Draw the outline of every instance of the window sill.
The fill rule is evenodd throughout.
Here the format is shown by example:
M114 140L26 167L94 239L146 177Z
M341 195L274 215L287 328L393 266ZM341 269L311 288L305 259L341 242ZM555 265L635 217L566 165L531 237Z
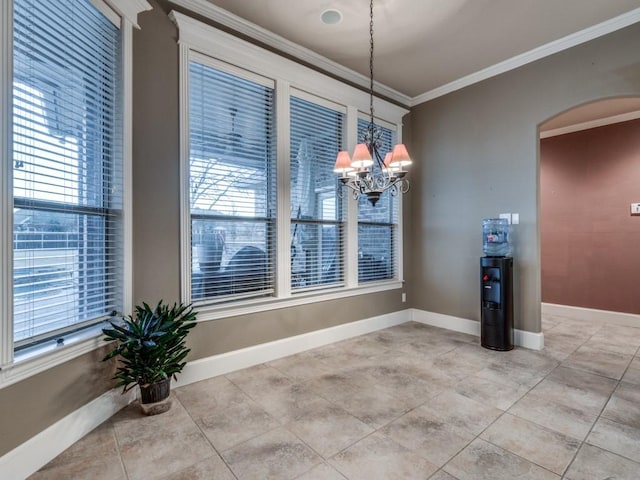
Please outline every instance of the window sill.
M104 345L102 329L106 324L102 323L65 337L65 345L61 347L56 346L54 341L48 343L27 348L16 353L13 364L0 368L0 389L18 382L98 348ZM195 305L198 312L198 321L205 321L228 317L238 316L266 311L355 296L402 288L404 284L400 279L389 282L380 282L349 289L342 288L331 291L311 291L298 293L286 298L274 298L249 300L236 305L201 306Z
M17 352L14 357L14 363L3 367L0 371L0 389L16 383L36 374L54 367L88 352L92 351L105 344L101 329L105 326L104 322L83 330L65 336L65 346L56 346L55 341L48 342L23 349Z
M251 314L272 310L297 306L324 301L332 300L402 288L405 282L401 280L374 283L349 289L342 288L334 290L312 291L295 293L286 298L263 298L245 301L240 304L207 305L194 302L194 306L198 313L198 321L206 321L229 317Z

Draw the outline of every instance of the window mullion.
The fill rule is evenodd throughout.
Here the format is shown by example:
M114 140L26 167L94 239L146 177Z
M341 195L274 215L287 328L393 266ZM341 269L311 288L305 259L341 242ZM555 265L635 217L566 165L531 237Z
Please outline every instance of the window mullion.
M343 187L342 192L347 197L345 200L347 205L345 247L344 253L346 256L346 286L349 288L357 287L358 283L358 223L357 200L354 199L349 189ZM352 152L357 144L358 130L358 109L353 106L349 106L347 111L346 128L346 137L347 141L346 150Z
M183 43L179 43L179 83L180 109L179 113L180 135L180 182L182 186L181 203L181 240L180 244L181 252L181 297L183 302L190 303L192 296L192 240L190 196L190 160L189 97L190 71L189 67L190 61L190 48Z
M0 149L0 215L0 283L0 368L13 362L13 316L12 279L13 249L12 168L11 158L13 129L12 124L12 93L13 65L12 61L13 39L13 1L1 1L0 6L0 50L0 56L3 60L0 64Z
M123 283L121 287L122 295L122 306L125 314L133 314L133 223L132 219L133 205L133 151L133 59L133 29L135 18L126 17L121 20L123 25L122 32L121 56L122 60L122 90L123 94L121 99L122 121L120 128L123 136L122 151L123 173L122 177L123 199L122 237L123 245ZM139 3L138 7L143 8L143 3L150 8L147 2Z
M395 265L391 266L395 269L395 278L400 281L404 281L403 256L403 224L400 219L399 222L394 225L395 231L395 242L393 246L395 250ZM399 215L402 215L402 197L398 198L398 203Z
M397 210L396 233L395 243L394 247L395 251L395 271L397 280L404 281L404 271L403 267L404 265L403 254L404 250L403 237L404 224L403 211L403 199L404 195L398 195L397 202ZM398 123L396 126L396 141L399 143L403 143L402 138L402 123Z
M276 220L277 227L276 238L277 247L276 286L276 297L281 298L291 297L291 234L290 203L291 199L289 186L290 182L290 100L291 90L290 83L279 79L276 85L276 118L277 140L277 164L276 173L278 194Z

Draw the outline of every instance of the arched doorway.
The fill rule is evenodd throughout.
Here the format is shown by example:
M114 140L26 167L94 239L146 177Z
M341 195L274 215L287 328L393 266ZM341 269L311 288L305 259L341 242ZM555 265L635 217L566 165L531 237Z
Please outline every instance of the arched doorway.
M640 325L640 297L637 286L640 281L640 257L636 253L640 240L640 216L631 216L631 203L640 203L640 97L604 99L567 110L539 125L539 198L542 328L551 327L559 317L578 321L591 320Z

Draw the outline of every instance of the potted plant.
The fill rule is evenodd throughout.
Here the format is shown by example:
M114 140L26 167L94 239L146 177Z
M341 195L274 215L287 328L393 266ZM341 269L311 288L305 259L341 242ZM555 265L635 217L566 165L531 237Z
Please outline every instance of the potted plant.
M195 325L196 314L190 305L176 304L170 307L161 300L153 310L147 303L135 307L135 317L131 316L124 318L122 323L109 322L112 328L103 328L106 342L116 341L115 348L104 357L103 362L119 355L120 363L113 378L119 381L115 387L122 386L124 394L136 385L140 386L140 401L143 413L150 415L166 412L172 406L169 399L171 378L176 378L176 374L182 371L186 363L184 359L190 351L185 345L185 337Z

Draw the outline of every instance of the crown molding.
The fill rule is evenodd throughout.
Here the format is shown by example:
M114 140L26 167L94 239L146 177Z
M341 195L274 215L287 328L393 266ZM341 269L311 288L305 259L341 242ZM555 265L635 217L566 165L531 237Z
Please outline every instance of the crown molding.
M590 129L612 124L624 122L640 118L640 111L636 111L607 117L558 128L549 130L540 130L540 138L542 139Z
M218 23L236 32L246 36L315 67L331 75L368 90L370 81L368 77L329 59L309 49L292 42L247 20L204 0L170 0L170 2ZM381 96L398 103L403 106L409 106L411 102L411 97L378 82L374 82L374 90L377 96Z
M412 97L375 81L375 93L405 106L412 107L528 64L546 57L624 28L640 21L640 7L621 15L574 33L448 83L416 96ZM369 78L315 52L292 42L272 32L227 11L204 0L170 0L170 3L183 7L218 23L228 28L311 65L363 88L369 88Z
M122 17L127 19L136 28L140 28L137 22L137 15L141 12L149 10L153 8L148 2L147 0L105 0L108 5L117 13Z
M496 64L421 94L412 98L409 105L412 107L487 79L515 69L543 58L592 40L629 26L640 21L640 7L626 13L582 30Z

